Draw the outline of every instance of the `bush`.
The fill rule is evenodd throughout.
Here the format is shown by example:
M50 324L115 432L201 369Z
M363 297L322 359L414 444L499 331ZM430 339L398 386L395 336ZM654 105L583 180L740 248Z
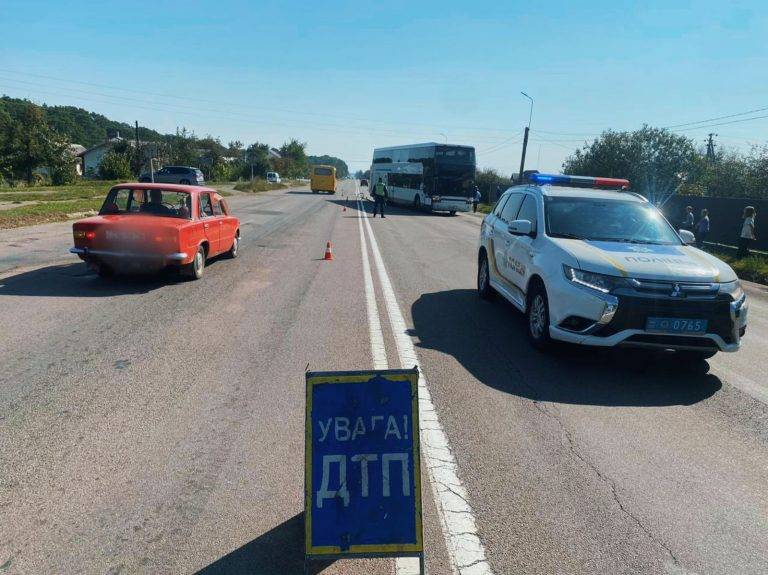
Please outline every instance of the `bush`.
M99 175L101 179L110 180L129 180L133 178L132 174L129 155L113 152L109 152L104 157L99 167Z
M56 167L51 171L51 180L53 185L66 185L75 183L78 179L77 171L74 162L65 162L61 165Z

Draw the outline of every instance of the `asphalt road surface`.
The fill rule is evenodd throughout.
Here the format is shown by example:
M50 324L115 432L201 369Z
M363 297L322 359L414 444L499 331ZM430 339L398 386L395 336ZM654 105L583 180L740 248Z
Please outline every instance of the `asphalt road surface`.
M0 233L0 574L91 573L299 574L303 569L303 478L304 370L372 369L375 360L399 368L414 347L457 478L454 488L473 520L469 534L452 532L451 508L428 460L424 462L425 541L429 574L755 574L768 572L768 290L749 285L750 323L742 351L695 365L679 365L671 357L566 348L547 355L533 351L525 340L522 318L509 304L481 301L474 292L479 218L471 215L441 216L391 208L386 220L370 219L371 203L355 203L353 181L337 196L315 195L300 189L229 198L244 230L239 259L212 262L200 282L183 281L171 276L101 280L70 254L70 225L61 223ZM390 559L313 564L315 573L407 573L409 565ZM370 309L367 303L362 245L373 284L383 343L378 359L371 345ZM333 241L334 261L321 260L328 240Z

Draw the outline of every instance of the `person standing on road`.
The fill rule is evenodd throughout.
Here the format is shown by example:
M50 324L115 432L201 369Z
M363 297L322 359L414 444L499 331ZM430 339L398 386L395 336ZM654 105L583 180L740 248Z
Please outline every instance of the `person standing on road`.
M687 206L685 209L685 214L684 219L682 223L682 227L687 230L693 231L694 227L694 217L693 210L692 206Z
M473 203L472 201L473 209L473 213L477 213L477 206L481 199L481 194L479 189L477 185L473 183Z
M388 196L388 188L383 182L381 177L379 177L378 181L375 185L373 190L374 202L374 211L373 215L374 219L378 210L382 218L385 218L384 211L384 206L386 199Z
M755 229L755 208L752 206L748 206L744 208L743 217L743 222L740 236L738 246L737 258L741 258L749 256L749 247L752 241L756 240Z
M696 225L696 245L699 249L703 249L704 244L705 240L709 233L710 229L710 221L708 215L708 209L702 209L700 219Z

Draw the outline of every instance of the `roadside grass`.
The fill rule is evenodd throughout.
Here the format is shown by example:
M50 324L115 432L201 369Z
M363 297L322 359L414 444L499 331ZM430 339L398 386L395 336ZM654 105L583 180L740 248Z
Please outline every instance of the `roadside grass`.
M493 204L479 203L477 209L478 212L482 213L487 214L491 212L495 204Z
M234 187L235 190L243 192L256 193L289 188L288 184L281 183L279 184L267 182L267 181L256 177L254 180L246 182L237 183Z
M83 213L98 211L108 190L120 181L82 180L76 184L61 186L52 186L48 185L24 187L0 187L0 205L4 205L4 209L0 209L0 229L19 227L66 220ZM22 204L17 207L9 207L8 204Z
M0 229L26 226L45 223L68 220L74 215L98 211L103 202L103 198L81 198L67 201L46 201L30 205L25 205L10 209L0 211Z
M722 251L714 251L712 254L727 263L734 269L739 278L757 283L768 284L768 257L757 254L753 254L746 258L738 259L733 254Z

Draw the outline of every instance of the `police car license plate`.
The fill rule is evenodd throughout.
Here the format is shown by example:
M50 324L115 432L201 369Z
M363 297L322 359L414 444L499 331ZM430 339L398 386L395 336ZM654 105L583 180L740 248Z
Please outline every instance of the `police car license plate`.
M701 334L706 333L707 325L707 320L699 319L674 318L652 317L648 317L646 323L646 330L655 332L668 333Z

